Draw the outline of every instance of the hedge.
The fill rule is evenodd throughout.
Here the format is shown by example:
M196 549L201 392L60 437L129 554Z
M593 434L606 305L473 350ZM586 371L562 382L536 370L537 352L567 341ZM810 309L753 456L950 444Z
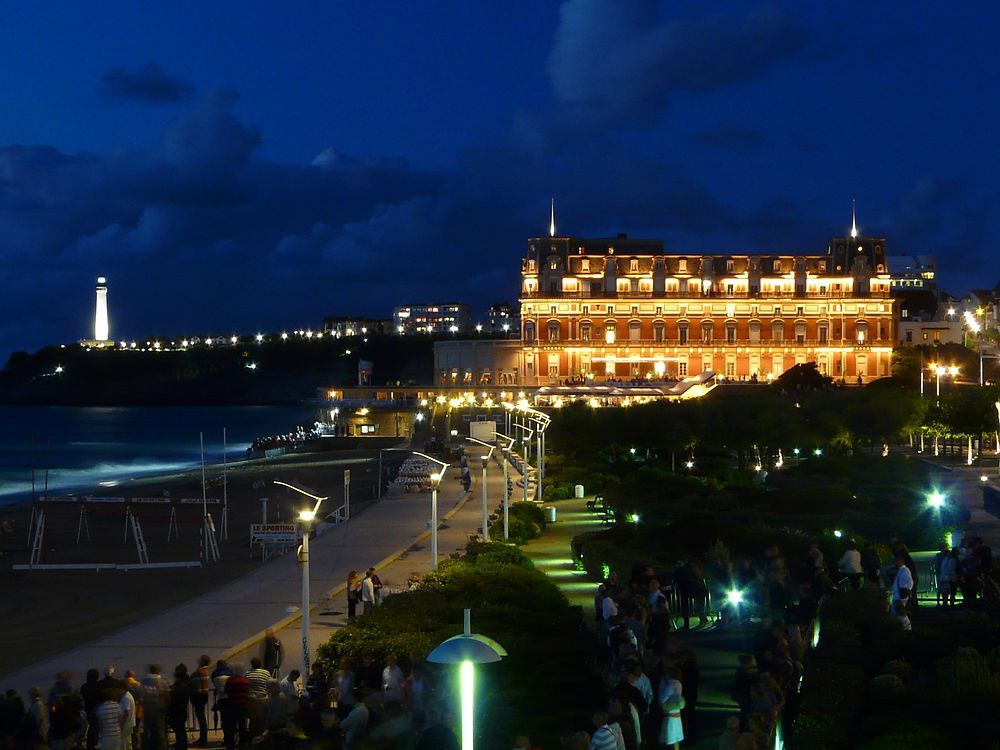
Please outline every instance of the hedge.
M540 505L530 502L515 502L509 506L508 530L510 543L521 545L540 536L546 524L544 512ZM503 519L501 514L490 527L491 538L502 539L503 535Z
M358 617L333 635L318 651L318 658L329 672L335 669L341 656L351 656L357 665L364 654L371 654L380 662L389 654L397 654L404 665L424 657L436 644L462 631L463 608L472 608L473 629L499 641L510 655L500 662L483 667L477 683L477 704L481 712L477 725L477 747L506 749L515 734L526 734L541 747L558 747L558 736L585 724L589 711L607 700L600 677L589 669L592 643L582 632L580 608L571 607L556 586L517 548L499 543L470 543L462 559L445 561L413 591L391 596L370 614Z

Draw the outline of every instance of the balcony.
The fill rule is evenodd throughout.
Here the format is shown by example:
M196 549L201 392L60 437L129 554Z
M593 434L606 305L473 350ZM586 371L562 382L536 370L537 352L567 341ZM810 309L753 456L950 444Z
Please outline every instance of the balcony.
M536 290L532 292L521 292L521 300L567 299L578 300L598 299L606 300L657 299L701 299L724 300L755 299L759 300L776 299L889 299L891 295L887 292L869 292L864 294L851 291L807 292L803 293L765 291L753 293L745 292L728 293L718 290L710 290L707 295L695 290L686 292L672 291L668 292L626 291L617 292L599 291L571 291L545 292Z
M610 344L601 339L570 339L525 341L524 346L565 346L599 348L615 348L638 347L654 348L707 347L803 347L807 348L824 347L851 348L860 351L869 350L875 347L891 347L895 342L891 339L880 339L870 340L860 343L852 339L806 339L798 340L793 337L780 340L764 339L759 340L714 338L710 340L690 337L684 343L678 338L668 338L661 340L621 338Z

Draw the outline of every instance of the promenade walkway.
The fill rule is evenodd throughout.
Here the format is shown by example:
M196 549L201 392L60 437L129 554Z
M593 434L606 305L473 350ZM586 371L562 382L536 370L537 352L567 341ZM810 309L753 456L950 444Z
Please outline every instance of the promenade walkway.
M339 580L324 571L322 580L314 567L311 579L315 591L320 580L324 581L323 595L314 598L315 605L311 615L310 628L311 649L314 656L318 645L327 641L332 633L347 624L346 578L350 570L356 570L362 577L369 566L375 566L384 586L383 595L390 596L405 589L411 576L421 576L431 568L430 535L428 530L406 548L399 547L383 558L357 558L346 552ZM438 539L439 559L444 560L463 551L471 535L479 532L482 516L482 498L479 472L473 472L474 483L466 501L455 505L439 527ZM297 612L274 624L275 634L284 646L282 673L298 667L301 672L301 620ZM243 642L235 645L222 655L230 661L247 663L252 656L261 654L263 632L258 632ZM488 507L492 510L502 503L502 473L492 464L487 476ZM452 468L445 482L454 482L458 470ZM423 496L428 513L430 502L428 496ZM358 603L357 613L361 615L362 605ZM311 553L315 567L317 558Z
M688 631L674 630L672 635L677 638L681 648L688 648L696 652L701 672L698 706L698 742L692 747L715 750L727 717L738 709L730 697L738 654L752 650L753 626L722 628L710 623L704 627L695 627ZM552 502L557 509L557 523L549 524L541 537L528 543L522 548L537 567L548 575L573 605L581 606L586 620L591 627L594 622L594 597L600 582L577 570L571 557L571 539L578 534L602 528L596 515L586 509L586 502L593 497ZM581 716L581 729L587 729L588 716ZM627 578L630 571L618 571ZM680 618L676 618L675 625L681 625Z
M302 661L298 635L289 631L300 628L298 606L301 601L301 572L293 553L264 562L256 571L153 617L12 673L0 674L0 686L25 692L29 686L49 687L58 671L71 670L78 686L87 668L115 664L120 671L130 667L141 675L150 662L160 663L167 674L181 661L191 667L202 652L216 659L223 655L241 657L257 651L264 628L277 624L285 644L285 665L288 670ZM373 565L381 569L383 581L388 588L403 588L410 573L422 573L430 568L429 532L430 496L425 494L388 495L355 517L310 541L314 628L312 632L313 651L337 624L336 616L327 617L319 613L347 610L342 596L331 601L328 593L342 587L351 569L362 571ZM463 545L480 526L480 488L474 483L469 503L456 480L458 468L449 469L439 491L439 517L442 521L438 549L442 559ZM499 471L492 471L490 498L500 498ZM93 578L94 596L101 595L99 573ZM129 607L129 602L109 601L108 607Z

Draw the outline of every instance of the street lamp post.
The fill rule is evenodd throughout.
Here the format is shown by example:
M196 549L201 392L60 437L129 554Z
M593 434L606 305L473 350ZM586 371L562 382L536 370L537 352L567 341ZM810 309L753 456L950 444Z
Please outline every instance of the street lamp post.
M507 655L507 651L497 642L487 637L471 633L471 623L470 610L465 608L463 634L452 637L439 644L427 657L428 662L459 665L460 683L461 723L462 731L461 746L462 750L474 750L474 679L475 665L498 662Z
M315 495L291 484L282 481L274 480L274 484L289 488L316 502L312 509L304 509L299 512L297 517L303 528L303 538L298 557L302 570L302 590L301 611L302 629L301 636L302 644L303 674L308 676L311 665L311 659L309 638L310 622L310 600L309 536L321 504L327 498Z
M490 449L486 455L481 456L482 464L482 521L483 537L484 541L490 541L488 526L489 515L488 506L487 483L487 469L488 463L496 449L496 446L473 437L465 437L468 441Z
M487 486L487 471L489 455L481 455L482 467L482 535L485 542L490 542L490 535L488 523L489 517Z
M510 453L510 447L505 447L502 451L503 475L503 530L505 542L509 539L509 492L508 465ZM1000 414L1000 402L998 402L998 414Z
M438 486L443 475L443 471L430 474L432 485L431 529L431 569L436 571L438 564Z
M312 511L305 510L300 512L298 517L303 526L303 532L302 543L299 554L299 560L302 570L301 599L301 617L302 625L301 638L302 642L303 674L309 675L311 662L310 645L310 604L311 598L310 591L309 540L313 521L315 517Z

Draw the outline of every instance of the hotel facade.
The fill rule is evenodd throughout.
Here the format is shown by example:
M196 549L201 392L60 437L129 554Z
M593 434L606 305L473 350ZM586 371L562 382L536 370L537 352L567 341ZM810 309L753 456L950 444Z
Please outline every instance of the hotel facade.
M775 378L796 364L815 362L822 373L853 383L888 376L898 317L892 298L884 238L859 237L853 228L850 236L832 238L824 254L806 255L685 254L665 251L663 241L631 239L624 235L609 239L582 239L554 236L530 238L522 261L519 383L526 386L552 385L568 381L671 380L712 370L727 380L746 381ZM439 369L442 383L454 379Z

